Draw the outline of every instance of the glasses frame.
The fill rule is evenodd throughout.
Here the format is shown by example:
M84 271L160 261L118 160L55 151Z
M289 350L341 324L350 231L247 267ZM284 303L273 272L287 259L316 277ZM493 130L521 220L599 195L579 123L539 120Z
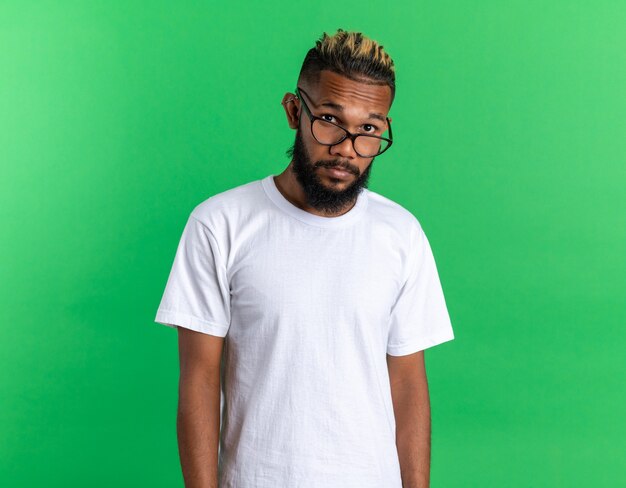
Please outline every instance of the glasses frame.
M312 136L319 144L332 147L343 142L346 138L350 138L352 142L352 146L356 154L363 158L371 158L379 156L388 150L393 143L393 139L391 123L388 117L386 117L389 133L389 138L367 134L354 134L343 127L337 124L325 120L318 116L312 114L307 104L301 95L301 91L310 99L309 95L305 91L298 87L296 87L295 92L296 96L301 102L310 120L310 127ZM324 123L333 125L342 130L346 134L338 141L331 144L320 142L313 133L313 124L316 119L323 121ZM388 146L380 152L372 156L364 156L357 151L355 147L355 139L358 137L366 137L379 139L388 142Z

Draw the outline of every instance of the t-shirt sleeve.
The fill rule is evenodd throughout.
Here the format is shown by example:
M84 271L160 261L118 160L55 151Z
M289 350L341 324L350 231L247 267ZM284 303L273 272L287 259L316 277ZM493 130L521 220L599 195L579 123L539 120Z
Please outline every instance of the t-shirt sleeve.
M230 289L225 266L215 237L208 227L190 215L183 231L166 285L165 290L156 313L155 322L171 327L181 326L199 332L224 337L229 329L230 321Z
M408 355L453 339L454 336L435 262L429 242L420 225L418 223L412 231L408 275L391 310L387 349L387 354L395 356Z

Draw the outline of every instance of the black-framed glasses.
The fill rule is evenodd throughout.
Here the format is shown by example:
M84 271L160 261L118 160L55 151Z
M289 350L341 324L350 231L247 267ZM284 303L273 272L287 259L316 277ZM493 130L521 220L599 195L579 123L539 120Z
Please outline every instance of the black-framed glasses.
M346 129L339 125L325 120L312 114L308 106L301 95L303 92L310 99L309 95L300 88L298 86L295 91L296 95L301 101L311 122L311 132L315 140L322 145L333 146L342 142L347 138L351 139L355 151L360 157L367 158L378 156L387 150L393 143L391 124L387 116L386 118L389 132L389 138L367 134L353 134Z

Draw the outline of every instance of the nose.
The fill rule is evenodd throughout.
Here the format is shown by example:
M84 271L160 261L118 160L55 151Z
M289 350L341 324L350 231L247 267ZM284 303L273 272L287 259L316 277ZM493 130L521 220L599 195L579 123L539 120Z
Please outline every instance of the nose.
M350 159L356 159L357 155L354 149L352 141L348 136L342 142L330 147L329 146L330 154Z

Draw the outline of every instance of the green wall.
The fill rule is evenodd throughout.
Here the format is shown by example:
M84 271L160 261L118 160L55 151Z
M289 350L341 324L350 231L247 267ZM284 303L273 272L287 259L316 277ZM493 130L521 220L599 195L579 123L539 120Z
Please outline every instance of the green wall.
M178 368L176 332L153 322L185 220L194 206L216 193L284 169L293 137L279 100L293 88L305 52L324 31L359 30L380 41L396 61L397 95L392 111L395 146L375 161L370 188L402 204L419 217L433 248L457 339L426 352L432 407L432 487L625 487L625 308L626 3L622 1L403 1L354 3L323 0L315 3L262 2L51 2L7 1L0 2L0 319L0 485L15 487L182 487L175 433Z

